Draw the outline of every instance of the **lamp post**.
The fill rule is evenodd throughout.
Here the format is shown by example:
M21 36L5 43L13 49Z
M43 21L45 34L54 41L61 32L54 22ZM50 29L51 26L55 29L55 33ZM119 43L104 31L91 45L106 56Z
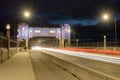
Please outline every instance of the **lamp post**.
M61 48L63 48L63 39L62 34L63 36L62 31L62 24L60 28L61 30L61 38L60 45L61 43Z
M19 53L19 36L17 34L17 50Z
M106 39L106 35L104 35L104 49L106 49L106 41L107 43Z
M1 46L0 46L2 50L3 46L3 35L4 34L0 33L1 38L0 43Z
M6 25L7 33L7 43L8 55L8 59L10 56L10 25L8 24Z
M116 18L114 18L114 30L115 34L114 32L115 36L115 47L117 47L117 27L116 22ZM109 14L104 14L103 16L103 20L106 21L108 21L109 17Z
M31 17L31 12L27 10L23 12L24 19L25 17L27 19ZM29 27L28 29L28 39L26 39L25 43L26 41L25 46L26 51L27 50L29 45L28 41L29 43Z
M109 20L109 15L110 14L104 13L102 17L102 18L105 22ZM106 35L104 35L104 49L106 49L107 44Z
M115 45L117 48L117 27L116 22L116 18L114 18L115 22Z
M117 47L117 27L116 22L116 18L114 18L114 30L115 34L114 32L115 36L115 40L114 38L115 42L115 47ZM103 20L106 21L108 21L109 17L109 14L104 14L103 16Z
M76 39L76 47L78 47L78 41L80 40Z

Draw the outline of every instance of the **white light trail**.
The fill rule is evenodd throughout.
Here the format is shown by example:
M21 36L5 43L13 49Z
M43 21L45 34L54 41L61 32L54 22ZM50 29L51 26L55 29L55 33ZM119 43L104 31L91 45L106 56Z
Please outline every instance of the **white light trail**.
M47 48L43 48L44 50L56 52L61 54L65 54L69 55L74 56L85 58L96 60L107 62L113 63L120 64L120 57L116 56L115 57L111 56L107 55L109 56L105 55L102 55L93 53L85 52L79 52L73 51L63 50L55 49Z

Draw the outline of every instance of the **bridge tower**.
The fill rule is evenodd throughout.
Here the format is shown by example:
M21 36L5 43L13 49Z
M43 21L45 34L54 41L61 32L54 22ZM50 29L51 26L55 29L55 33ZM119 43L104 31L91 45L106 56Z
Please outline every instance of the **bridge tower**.
M70 25L68 24L61 24L60 26L54 27L29 27L29 25L25 23L20 23L18 26L18 33L19 39L24 39L26 43L25 47L26 46L28 49L28 40L33 37L39 36L40 37L55 37L59 39L59 47L63 47L62 48L66 47L70 45Z
M61 29L61 42L60 40L61 44L60 42L62 48L69 46L70 46L70 25L68 24L62 24L60 25Z

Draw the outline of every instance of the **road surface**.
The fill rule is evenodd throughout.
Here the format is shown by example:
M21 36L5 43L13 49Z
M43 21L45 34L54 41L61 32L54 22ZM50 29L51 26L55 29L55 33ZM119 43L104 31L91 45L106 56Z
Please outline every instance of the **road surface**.
M49 60L44 54L45 53L43 53L39 51L32 51L30 52L32 64L34 73L36 80L80 80L78 79L70 73L66 71L58 66L54 64L50 61Z
M59 50L51 49L43 49L48 51L42 51L46 53L54 56L64 60L67 61L80 65L96 70L100 72L102 72L111 76L113 76L120 79L120 57L118 56L119 57L114 57L102 55L97 55L84 52L77 52L79 53L72 51Z
M46 54L48 54L56 57L60 59L63 59L64 61L68 61L74 64L82 65L83 66L96 70L105 74L106 74L110 75L119 79L116 80L119 80L120 78L120 66L119 61L120 63L119 57L114 57L108 56L108 57L100 55L99 56L94 54L95 55L90 55L89 53L79 52L80 53L68 51L62 51L54 49L55 50L46 49L48 50L42 49L44 50L36 51L30 51L30 55L28 52L22 52L18 53L14 56L2 63L0 63L0 80L80 80L81 78L80 76L80 78L69 71L68 71L60 66L59 66L55 64L50 60L49 56L46 56ZM67 65L65 65L73 69L74 67L75 66L71 67ZM101 58L99 59L101 60L97 60L97 57ZM108 62L106 62L110 60L112 61ZM103 62L102 60L103 58ZM74 56L75 55L77 56ZM85 76L86 78L86 75Z

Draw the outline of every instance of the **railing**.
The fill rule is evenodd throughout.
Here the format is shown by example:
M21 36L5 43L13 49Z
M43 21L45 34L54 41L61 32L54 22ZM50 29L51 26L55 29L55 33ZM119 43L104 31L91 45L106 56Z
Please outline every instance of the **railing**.
M7 38L1 35L0 36L0 48L7 48ZM12 47L16 47L17 46L17 42L13 40L10 40L10 46Z
M102 42L85 42L83 43L79 43L79 46L95 46L100 47L104 46L104 43ZM120 46L120 42L117 42L117 45L116 44L115 42L107 42L106 44L108 47L115 46Z
M78 45L74 44L70 44L72 45L68 47L82 48L93 48L100 49L104 49L104 43L102 42L79 42L79 44ZM106 43L106 49L113 50L120 50L119 46L120 48L120 42L117 42L117 46L115 42L110 42L112 41Z
M84 42L78 42L78 46L96 46L100 47L104 46L104 42L101 42L97 41L99 42L91 41L86 42L88 41ZM120 46L120 42L117 42L117 45L116 44L114 41L108 41L107 40L106 45L110 47L110 46ZM76 43L71 43L72 46L77 46Z
M10 50L9 54L7 49L1 50L0 51L0 62L2 62L8 59L14 55L18 52L23 50L23 48L18 48L20 49L16 48L10 48Z

